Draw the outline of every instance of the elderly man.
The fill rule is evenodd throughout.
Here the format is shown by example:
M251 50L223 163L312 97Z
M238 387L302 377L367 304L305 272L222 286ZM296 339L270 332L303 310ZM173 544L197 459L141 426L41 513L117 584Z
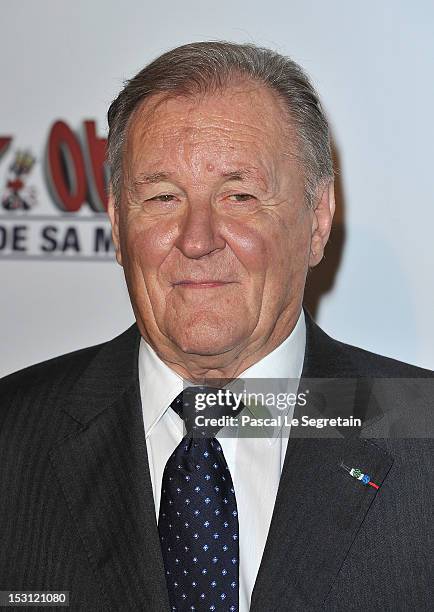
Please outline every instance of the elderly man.
M301 68L291 60L267 49L223 42L201 42L178 47L156 59L128 82L109 109L110 213L117 260L123 267L137 324L110 342L63 356L7 377L1 384L1 519L0 589L68 591L72 610L226 611L379 610L421 610L429 609L426 498L424 491L429 472L428 440L367 440L387 436L390 409L408 413L409 389L402 383L392 402L390 390L372 402L368 378L430 379L431 373L331 340L301 307L308 269L321 261L331 228L335 205L328 125L315 92ZM288 421L273 435L246 436L224 435L225 426L201 432L187 424L186 385L191 400L245 379L287 379L299 384L308 379L352 379L358 387L350 400L338 390L333 410L361 415L364 424L347 433L342 427L325 439L296 435ZM318 403L317 414L330 415L330 402Z

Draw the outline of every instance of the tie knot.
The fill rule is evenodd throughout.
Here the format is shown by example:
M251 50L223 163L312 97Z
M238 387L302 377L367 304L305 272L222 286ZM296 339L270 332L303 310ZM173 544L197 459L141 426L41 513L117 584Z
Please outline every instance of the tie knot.
M219 388L200 385L185 388L173 401L171 404L172 409L184 420L187 432L199 437L213 437L221 428L230 423L230 417L236 417L244 407L244 404L228 389Z

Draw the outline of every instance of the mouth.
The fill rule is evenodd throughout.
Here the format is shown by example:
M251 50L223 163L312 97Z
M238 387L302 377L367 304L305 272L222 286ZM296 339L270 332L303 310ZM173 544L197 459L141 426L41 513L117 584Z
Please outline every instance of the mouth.
M225 286L234 283L231 281L223 281L208 279L201 281L187 279L173 283L174 288L175 287L193 289L200 289L213 288Z

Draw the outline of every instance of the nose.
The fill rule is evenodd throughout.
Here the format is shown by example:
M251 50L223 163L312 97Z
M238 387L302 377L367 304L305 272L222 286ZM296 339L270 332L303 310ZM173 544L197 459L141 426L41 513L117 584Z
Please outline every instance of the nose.
M187 210L181 226L181 230L175 244L186 257L196 259L212 253L224 248L226 243L219 231L219 224L211 205L201 201L194 205L190 205Z

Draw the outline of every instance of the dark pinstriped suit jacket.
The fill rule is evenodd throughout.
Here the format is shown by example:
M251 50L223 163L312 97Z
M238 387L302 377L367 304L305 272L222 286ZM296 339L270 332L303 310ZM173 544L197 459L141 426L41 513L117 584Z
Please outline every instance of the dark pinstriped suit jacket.
M4 378L0 383L0 590L70 590L71 610L96 612L101 610L167 612L168 604L147 458L137 371L139 333L135 325L114 340L39 364ZM432 443L427 439L363 439L363 430L329 439L303 439L291 433L267 543L252 597L252 612L290 611L419 611L432 609L430 570L432 558L428 543L431 530ZM302 377L361 377L355 405L342 407L362 417L374 437L395 410L411 415L413 397L406 384L392 398L375 399L373 411L366 377L432 377L432 373L337 342L325 334L307 315L307 345ZM366 469L381 489L361 485L339 466L342 459L346 465ZM421 402L430 410L429 399ZM320 401L318 412L325 414Z

